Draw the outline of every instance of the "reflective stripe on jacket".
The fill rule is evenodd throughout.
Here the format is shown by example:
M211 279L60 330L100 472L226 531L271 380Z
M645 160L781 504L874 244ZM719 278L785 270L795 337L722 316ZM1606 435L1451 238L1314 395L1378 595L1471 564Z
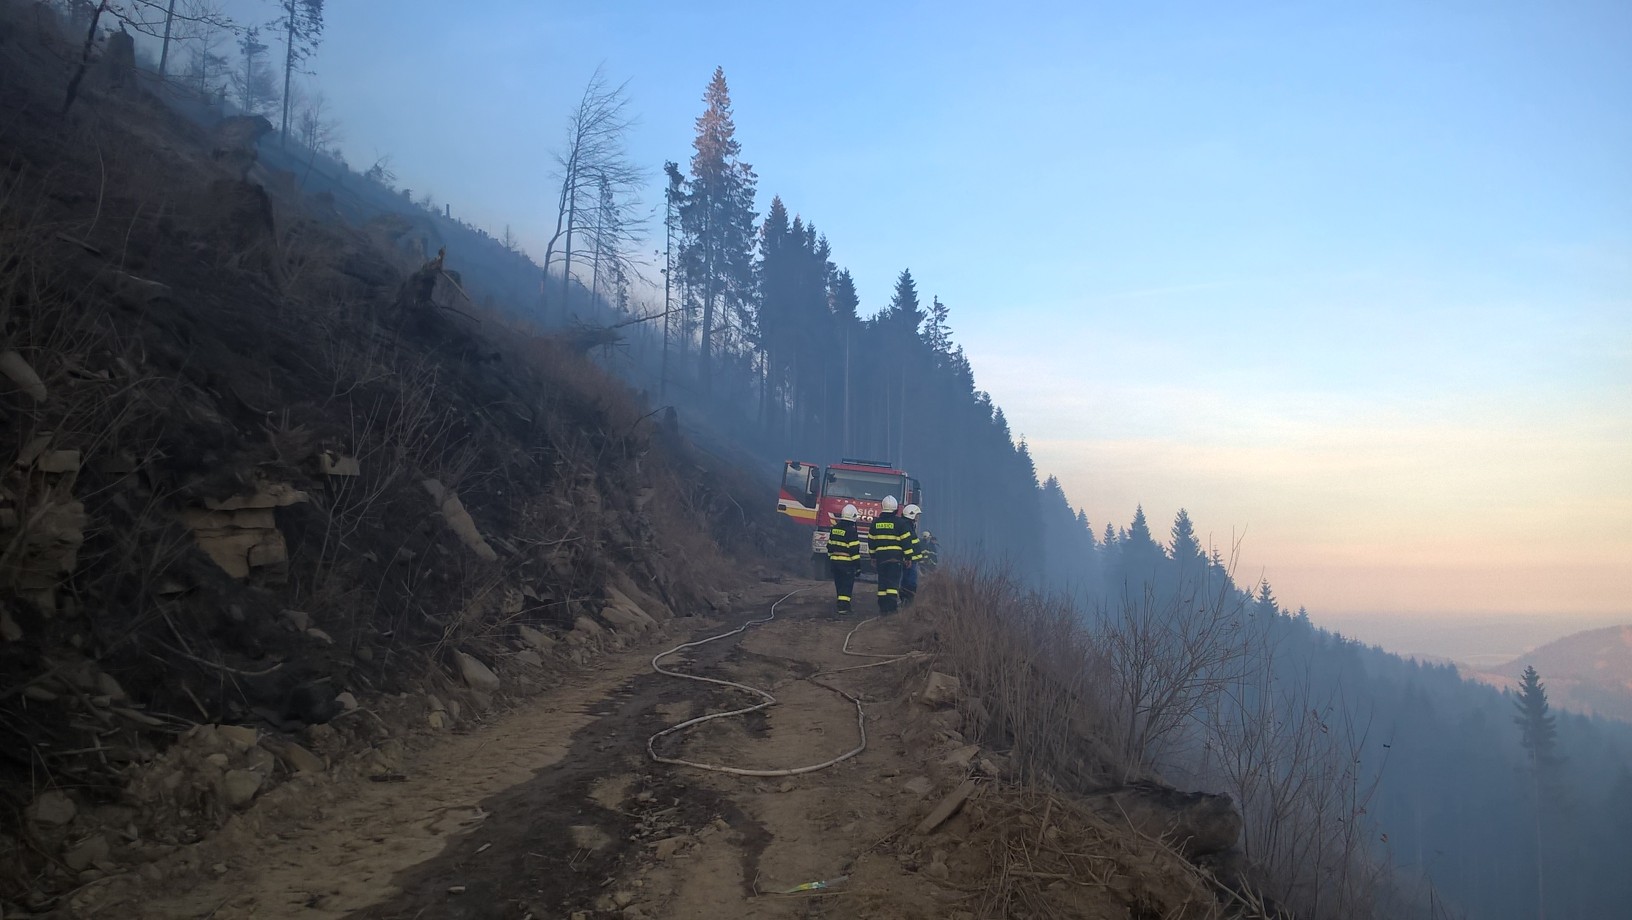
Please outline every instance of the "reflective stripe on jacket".
M835 519L829 533L829 539L827 545L827 553L829 560L836 563L855 562L860 560L861 544L856 524L842 519Z
M903 562L906 547L903 541L911 535L904 522L894 512L880 514L871 524L868 539L869 548L875 562Z

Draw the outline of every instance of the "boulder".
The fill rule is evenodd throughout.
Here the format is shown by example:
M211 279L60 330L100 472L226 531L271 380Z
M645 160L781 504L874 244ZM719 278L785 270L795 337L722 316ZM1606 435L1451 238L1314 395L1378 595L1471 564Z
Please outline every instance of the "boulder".
M96 675L98 694L107 697L113 702L122 702L128 699L128 696L116 679L104 672L100 672Z
M455 651L454 655L462 676L468 685L477 690L490 693L497 692L501 685L500 678L484 663L472 656L463 652Z
M539 630L526 625L520 625L518 629L518 634L521 641L532 648L541 651L546 651L552 648L555 644L554 640Z
M445 522L464 544L483 560L492 561L498 558L497 552L488 543L479 531L474 520L462 504L457 494L443 486L437 479L422 480L422 485L436 504Z
M924 687L918 697L919 701L932 708L939 708L955 706L961 696L961 685L958 678L938 671L932 671L927 674Z
M631 635L638 635L656 626L656 622L642 611L635 607L612 602L601 611L601 616L605 619L619 632Z
M1236 846L1242 831L1242 816L1228 795L1181 791L1158 783L1137 782L1089 796L1085 804L1109 822L1130 824L1144 835L1170 838L1188 858L1224 853Z
M239 750L244 751L255 746L259 737L258 730L251 726L227 725L216 725L213 732Z
M980 746L976 744L967 744L956 749L949 753L943 760L944 764L967 769L980 753Z
M283 759L294 771L302 773L320 774L326 771L325 761L319 756L298 744L289 743L284 746L282 753Z
M17 351L7 350L0 353L0 375L4 375L19 389L26 393L37 403L46 401L48 393L47 388L32 366Z
M25 808L25 818L38 825L46 827L58 827L66 825L73 820L77 812L76 803L65 793L54 789L40 794Z
M223 778L223 791L228 805L236 810L247 806L259 790L265 778L259 771L235 769L226 771Z
M105 836L97 834L83 840L65 850L62 856L63 862L71 869L76 872L82 871L90 867L95 863L108 860L110 853L109 842Z

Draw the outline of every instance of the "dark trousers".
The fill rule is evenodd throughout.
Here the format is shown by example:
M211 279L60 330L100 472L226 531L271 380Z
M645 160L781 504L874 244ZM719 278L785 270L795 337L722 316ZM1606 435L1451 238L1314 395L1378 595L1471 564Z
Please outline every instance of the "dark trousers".
M898 608L899 590L903 572L903 562L893 561L880 561L876 563L878 579L877 594L879 610L881 614L895 613Z
M904 569L901 581L900 592L901 604L910 605L913 601L917 592L919 579L919 564L915 564Z
M837 614L846 615L850 613L851 609L852 596L858 567L853 563L834 562L830 564L836 590L837 602Z

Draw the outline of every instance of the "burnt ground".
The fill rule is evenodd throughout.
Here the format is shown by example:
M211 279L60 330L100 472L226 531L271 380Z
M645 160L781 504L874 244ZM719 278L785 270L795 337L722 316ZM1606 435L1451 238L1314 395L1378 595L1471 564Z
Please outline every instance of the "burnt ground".
M583 908L635 862L648 844L686 829L698 830L720 819L743 838L743 876L751 878L771 833L723 794L692 788L678 776L647 762L643 740L671 724L663 712L697 697L697 686L655 673L637 674L592 706L595 720L574 733L567 755L526 782L484 799L476 806L488 816L475 831L450 842L446 850L433 859L401 872L393 881L399 894L353 916L383 920L434 915L461 920L559 915ZM699 647L686 662L688 671L726 677L732 664L747 657L735 638ZM620 785L621 801L595 795L607 777L634 772L638 779ZM710 707L740 705L730 692L701 689ZM757 712L744 721L749 735L764 736L767 717ZM687 642L722 630L712 623L684 638ZM759 615L755 610L738 612L737 620Z

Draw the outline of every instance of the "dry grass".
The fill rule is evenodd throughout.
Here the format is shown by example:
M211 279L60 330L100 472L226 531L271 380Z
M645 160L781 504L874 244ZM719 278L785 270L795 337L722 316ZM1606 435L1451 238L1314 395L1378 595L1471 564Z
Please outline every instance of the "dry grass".
M1085 625L1068 602L1025 589L1007 573L956 569L939 572L929 583L921 602L934 627L939 667L960 679L964 692L966 733L1010 753L1011 760L1025 781L1068 792L1082 792L1099 787L1120 773L1123 765L1105 739L1114 736L1106 701L1112 675Z
M978 886L979 917L1103 918L1137 916L1200 920L1228 917L1255 918L1267 916L1260 906L1218 884L1211 876L1189 863L1172 842L1144 835L1130 824L1115 824L1077 805L1070 797L1024 788L990 788L970 806L971 829L958 851L948 858L949 867L962 878L962 870L985 870Z

